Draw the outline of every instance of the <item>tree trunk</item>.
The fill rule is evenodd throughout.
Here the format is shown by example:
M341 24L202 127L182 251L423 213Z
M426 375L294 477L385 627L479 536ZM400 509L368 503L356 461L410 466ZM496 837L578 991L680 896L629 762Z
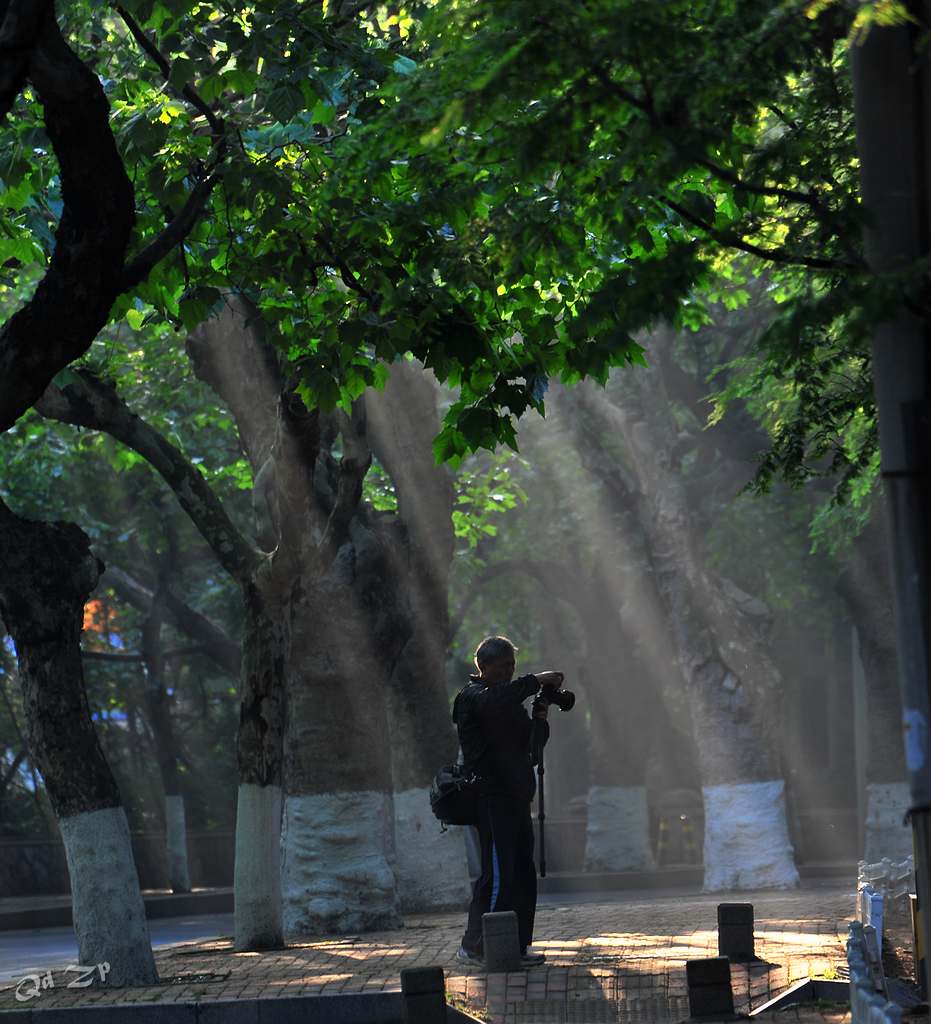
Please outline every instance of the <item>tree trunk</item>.
M188 865L184 800L178 767L177 746L163 674L164 666L161 643L162 610L160 594L156 593L150 613L143 626L142 645L146 679L145 693L148 716L155 743L155 749L165 802L166 848L169 886L174 893L186 893L191 891Z
M799 883L786 821L785 792L772 713L780 693L780 676L746 616L721 582L712 578L702 566L681 473L673 464L675 427L658 368L627 373L619 402L604 409L621 434L639 486L642 504L640 521L649 546L654 579L665 609L686 687L703 782L705 890L793 887Z
M620 631L620 603L616 581L607 578L605 565L598 564L587 574L573 572L571 577L587 584L576 592L574 599L587 635L588 658L586 672L588 697L591 705L591 754L584 866L587 871L617 872L650 870L655 866L650 840L646 774L650 751L655 739L651 709L658 696L635 647Z
M901 708L892 596L886 559L883 516L881 510L856 539L839 568L836 587L856 628L866 687L868 724L868 748L866 765L867 797L864 859L872 864L886 857L899 862L912 854L911 830L903 821L910 804L902 739Z
M456 762L457 744L451 725L449 704L445 692L445 634L441 634L442 653L437 650L436 635L428 636L429 624L415 615L411 618L414 631L407 639L387 685L387 716L391 739L391 776L394 798L394 867L403 911L410 912L463 906L469 899L469 875L463 830L456 828L444 830L430 809L429 794L433 775L442 765Z
M454 492L447 467L434 465L431 442L439 429L436 381L419 363L396 362L383 392L366 394L367 430L372 449L389 474L397 491L399 524L391 532L391 565L398 611L405 620L406 640L388 677L387 710L391 738L391 769L394 798L394 863L402 909L409 912L463 906L469 899L469 874L463 830L443 829L430 811L429 792L433 776L442 765L455 762L457 749L446 685L446 653L449 628L448 597L449 572L455 545L452 517Z
M586 689L591 706L591 764L584 866L586 871L613 872L650 870L655 866L650 840L646 774L650 749L656 739L650 718L651 696L643 685L643 670L633 658L624 657L616 660L613 670L609 663L599 660L588 671L589 684Z
M398 614L392 587L384 585L388 574L385 540L362 510L350 522L347 539L324 572L304 580L296 603L288 684L288 710L285 749L286 796L282 855L284 926L288 936L305 936L397 927L401 922L395 875L390 862L392 825L391 766L385 705L386 671L400 655L406 623Z
M257 584L243 587L245 613L240 694L240 719L237 748L239 779L235 840L234 898L235 910L235 945L238 950L279 949L283 944L280 855L286 674L290 647L290 615L288 598L270 583L263 587Z
M73 524L29 522L16 516L0 502L0 610L16 647L30 753L42 774L59 824L70 875L74 925L81 964L110 963L109 983L121 985L155 984L157 977L127 823L117 786L105 759L92 723L84 688L80 646L84 603L96 585L103 566L90 552L88 538Z

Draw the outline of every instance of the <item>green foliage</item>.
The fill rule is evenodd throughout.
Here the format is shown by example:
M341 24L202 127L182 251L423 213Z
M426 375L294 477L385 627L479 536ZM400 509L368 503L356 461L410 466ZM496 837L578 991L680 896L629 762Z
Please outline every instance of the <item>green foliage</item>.
M511 452L503 451L490 455L479 461L468 459L462 464L456 479L456 501L452 517L456 537L473 553L483 538L497 537L501 516L529 500L519 477L528 469L528 462Z
M116 135L137 189L138 249L178 210L211 157L211 125L183 90L192 88L224 123L229 144L208 209L184 244L132 295L119 299L112 314L134 332L151 322L188 330L212 312L222 290L239 289L255 300L309 405L343 406L384 379L384 362L412 352L457 392L433 451L454 466L479 447L516 446L516 422L529 408L544 413L546 388L644 362L640 333L664 320L693 332L709 322L709 306L749 302L749 284L766 265L769 294L778 307L742 382L720 392L719 411L737 394L769 407L773 445L757 480L764 490L778 475L799 483L813 472L838 472L843 497L872 464L876 446L866 342L872 322L920 281L924 267L881 283L867 275L862 262L847 41L859 24L899 17L898 5L883 0L854 11L835 3L684 0L648 5L639 0L509 0L377 6L347 18L297 0L249 6L137 0L126 6L170 64L167 84L111 9L92 2L70 5L66 15L72 42L106 81ZM60 196L39 112L26 96L8 125L0 171L8 212L0 238L5 273L21 285L23 264L49 252ZM247 467L224 462L221 472L242 488Z

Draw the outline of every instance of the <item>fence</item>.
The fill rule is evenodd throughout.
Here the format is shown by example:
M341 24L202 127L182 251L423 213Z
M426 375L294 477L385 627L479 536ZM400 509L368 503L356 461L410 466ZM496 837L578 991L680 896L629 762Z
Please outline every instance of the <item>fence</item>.
M850 985L851 1024L901 1024L904 1008L886 999L876 971L881 975L882 970L878 950L869 933L875 934L871 925L868 933L861 921L857 920L850 923L847 951Z
M901 1024L904 1011L903 1007L887 998L887 985L882 966L883 927L886 909L892 906L892 900L907 898L913 867L910 859L898 864L885 859L876 865L860 862L858 872L857 905L857 919L850 924L847 947L850 984L851 1024Z

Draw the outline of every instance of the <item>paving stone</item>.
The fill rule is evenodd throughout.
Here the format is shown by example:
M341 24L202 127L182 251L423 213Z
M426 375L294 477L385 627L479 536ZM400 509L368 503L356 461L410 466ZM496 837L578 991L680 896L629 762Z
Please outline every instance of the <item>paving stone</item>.
M281 1002L286 996L341 993L351 988L371 995L399 989L401 968L442 966L448 991L459 993L478 1009L497 1002L501 1013L521 1002L572 1005L609 995L623 1003L624 1020L646 1020L647 1007L667 1006L672 1022L687 1017L685 962L714 956L717 951L717 904L724 900L753 900L756 922L756 963L732 967L732 986L738 1012L757 1006L786 988L792 979L845 965L846 923L852 911L853 879L847 886L772 893L656 896L612 902L539 907L533 946L547 954L545 965L508 976L486 974L455 961L465 913L422 914L407 919L405 929L354 936L307 938L291 942L287 949L259 954L235 953L229 940L194 942L155 951L162 984L141 989L67 990L69 975L54 970L55 987L37 999L30 1024L55 1024L48 1010L95 1006L120 1007L157 1002L165 1011L195 1001L237 1013L250 1000ZM21 1010L12 993L16 982L0 983L0 1010ZM539 981L545 982L546 999L536 999ZM130 1024L128 1014L117 1024ZM0 1024L13 1018L4 1013Z

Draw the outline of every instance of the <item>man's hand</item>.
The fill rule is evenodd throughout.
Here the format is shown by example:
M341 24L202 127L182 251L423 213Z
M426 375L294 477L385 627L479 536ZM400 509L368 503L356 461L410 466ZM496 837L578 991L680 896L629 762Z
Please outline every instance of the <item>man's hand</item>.
M535 677L540 685L545 687L547 686L559 689L564 679L563 673L555 671L545 671L543 672L534 673Z
M546 721L548 716L548 701L538 699L533 702L532 709L532 718L534 719Z

